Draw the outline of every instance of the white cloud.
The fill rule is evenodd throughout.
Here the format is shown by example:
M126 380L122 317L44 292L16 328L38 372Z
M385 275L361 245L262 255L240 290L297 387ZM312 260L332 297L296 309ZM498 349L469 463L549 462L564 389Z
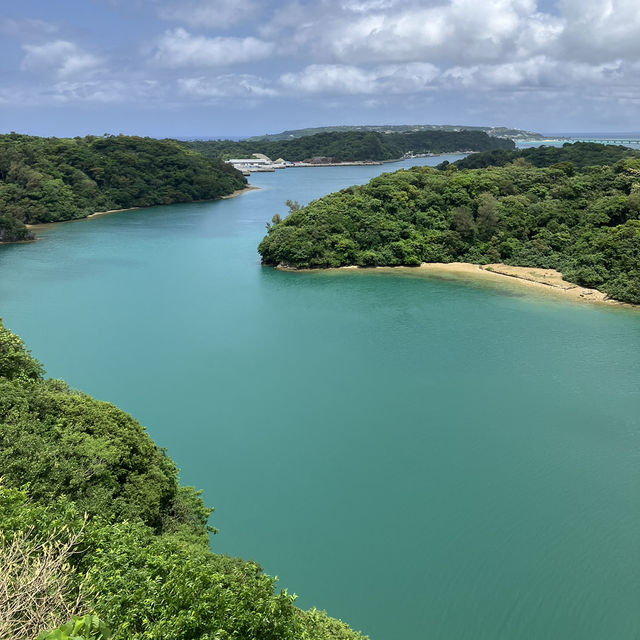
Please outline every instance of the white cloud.
M115 69L115 63L84 50L64 34L64 27L34 20L0 19L0 32L24 42L21 70L39 73L37 86L24 74L7 75L0 91L0 101L13 94L15 101L36 99L61 102L171 100L176 104L231 98L250 102L285 95L292 99L299 95L313 96L323 106L395 104L402 108L432 99L439 104L458 96L469 112L483 104L516 102L523 93L532 94L528 104L570 98L576 110L581 96L592 103L624 102L630 110L640 94L640 0L558 0L553 13L542 11L540 0L285 0L279 1L235 0L129 0L140 12L144 9L175 24L156 38L133 65ZM223 37L215 31L233 27L234 31ZM258 71L255 62L273 58ZM126 0L110 0L122 7Z
M373 93L375 89L375 78L373 74L355 66L339 65L310 65L300 72L283 74L280 79L283 86L291 90L307 93L327 93L366 94Z
M640 7L637 0L561 0L560 7L566 23L562 38L562 48L561 55L570 59L594 63L609 61L618 58L629 60L640 58Z
M193 35L181 28L165 32L158 41L153 59L157 65L170 68L193 67L209 67L224 66L249 62L267 58L273 53L275 48L273 43L251 37L240 38L232 37L217 37L211 38Z
M373 10L383 10L391 8L397 4L397 0L344 0L341 5L343 9L356 13L367 13Z
M54 84L48 94L51 99L60 104L84 102L101 103L105 104L144 101L154 101L163 95L164 90L160 83L154 80L128 77L124 79L107 79L80 81L61 81Z
M283 9L265 29L263 33L289 40L301 51L310 52L316 62L351 64L398 62L421 62L459 64L496 60L518 54L519 50L527 54L539 53L541 48L549 45L560 34L561 19L536 12L536 0L494 0L483 2L476 0L449 0L444 2L390 1L350 1L337 3L333 0L322 0L311 7L296 5ZM296 18L294 23L290 18L293 14Z
M226 29L246 20L250 17L254 17L259 13L261 6L256 0L244 0L240 3L235 0L200 0L188 2L181 1L165 3L160 6L158 13L161 18L168 21L181 22L195 28Z
M65 79L90 74L96 71L101 64L101 60L92 54L85 52L72 42L64 40L56 40L39 45L27 44L22 46L26 54L21 63L22 71L43 72L53 71L58 78Z
M538 56L528 60L492 65L476 65L468 67L452 67L442 74L442 86L449 88L464 88L477 90L516 89L532 90L537 89L552 89L558 91L584 86L589 93L605 86L617 86L625 75L622 60L598 65L590 65L585 63L563 62L543 56Z
M307 63L305 68L281 74L281 84L289 90L318 95L424 94L437 87L443 90L493 90L501 92L548 91L555 94L622 95L624 91L637 95L638 73L633 66L640 63L640 7L637 0L560 0L557 13L542 12L535 0L318 0L310 5L294 1L284 6L262 30L262 34L287 45Z
M122 79L112 79L108 78L77 80L57 80L48 85L31 83L22 86L16 85L10 88L3 87L0 91L0 103L10 104L14 106L21 105L33 106L42 105L60 105L84 103L108 104L113 103L133 103L137 102L148 103L160 100L166 105L165 87L155 80L129 76Z
M31 37L45 35L50 35L54 33L58 30L56 26L50 23L41 20L33 19L21 19L19 20L7 18L0 18L0 33L20 38L25 37Z
M78 102L88 102L110 103L119 102L123 93L126 89L125 84L117 83L91 82L83 82L63 81L54 84L50 95L57 103Z
M200 98L217 98L238 97L255 98L272 97L278 95L276 90L259 77L247 74L227 74L210 78L198 77L178 79L179 89L182 95Z
M309 65L300 72L283 74L280 79L281 84L290 91L314 94L318 93L339 94L394 94L409 93L428 89L431 83L438 74L438 68L428 63L411 63L404 65L382 65L369 70L349 65Z

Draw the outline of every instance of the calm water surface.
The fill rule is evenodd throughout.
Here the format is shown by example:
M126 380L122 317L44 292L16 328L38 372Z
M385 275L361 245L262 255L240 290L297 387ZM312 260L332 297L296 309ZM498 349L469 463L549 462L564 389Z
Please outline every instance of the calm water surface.
M373 272L282 273L260 267L255 249L266 223L288 197L303 202L399 166L385 167L293 169L250 178L261 189L227 201L153 208L54 227L37 244L0 247L0 314L47 366L48 373L131 412L180 465L184 482L203 488L220 532L213 540L214 550L257 560L288 589L301 594L299 605L322 607L379 640L435 638L445 640L630 640L640 638L640 313L570 304L547 298L523 297L519 290Z

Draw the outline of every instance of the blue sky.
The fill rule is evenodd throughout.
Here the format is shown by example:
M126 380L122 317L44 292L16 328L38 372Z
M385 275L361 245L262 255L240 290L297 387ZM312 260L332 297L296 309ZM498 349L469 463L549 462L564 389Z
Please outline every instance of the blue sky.
M454 124L507 126L546 132L569 131L640 131L640 0L173 0L0 0L0 130L57 136L114 133L160 136L239 136L334 124Z

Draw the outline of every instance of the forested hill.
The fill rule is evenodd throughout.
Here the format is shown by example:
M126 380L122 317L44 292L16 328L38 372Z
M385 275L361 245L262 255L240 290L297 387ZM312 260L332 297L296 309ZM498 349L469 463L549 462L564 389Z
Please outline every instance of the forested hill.
M0 240L15 239L7 236L24 234L22 223L51 222L81 218L97 211L219 198L245 186L247 182L241 173L217 160L206 158L175 141L123 136L88 137L70 139L46 138L9 134L0 136Z
M379 176L363 186L351 187L318 200L280 220L277 215L258 249L265 264L302 268L350 265L417 265L423 262L507 263L512 265L558 269L567 281L599 289L618 300L640 304L640 154L621 151L623 158L608 165L612 150L599 144L600 157L590 145L590 167L563 161L542 168L534 167L521 157L502 167L460 170L454 164L443 168L417 167ZM565 158L585 147L564 148Z
M210 553L207 521L211 510L206 508L196 490L179 485L177 466L134 419L114 406L68 388L62 381L45 379L41 365L27 352L19 338L5 329L0 320L0 567L0 638L23 640L37 639L58 640L71 636L95 640L108 640L106 625L112 631L112 640L192 640L196 639L297 640L364 640L360 634L320 611L296 609L293 596L276 589L276 582L252 562ZM75 623L78 633L52 631L76 616L98 616Z
M589 166L606 164L611 165L626 157L640 157L640 151L617 145L605 145L588 142L566 143L562 147L545 146L533 147L516 150L507 150L501 149L470 155L454 163L459 169L472 169L485 168L489 166L502 166L515 160L520 157L535 167L547 167L561 163L570 163L577 169L581 170ZM444 162L442 168L449 163Z
M228 140L206 141L193 141L184 144L206 156L225 159L247 157L255 153L264 154L274 160L280 158L291 162L300 161L314 157L330 157L340 161L381 161L397 159L409 153L440 153L458 151L483 151L495 149L509 150L515 148L515 144L512 140L492 137L481 131L424 131L401 133L382 133L370 131L347 131L343 132L328 132L287 140L257 140L236 142Z

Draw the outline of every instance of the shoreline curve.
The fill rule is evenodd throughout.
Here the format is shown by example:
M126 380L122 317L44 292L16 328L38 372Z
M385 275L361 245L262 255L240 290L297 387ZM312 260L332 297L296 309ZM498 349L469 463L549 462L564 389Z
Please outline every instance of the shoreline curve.
M473 280L491 283L509 283L525 289L535 290L540 293L554 295L569 301L592 304L598 304L640 310L640 305L624 302L609 298L607 294L599 290L585 287L563 280L561 272L555 270L529 267L514 266L498 263L484 265L460 262L450 263L422 263L418 266L389 266L361 267L354 265L325 269L294 269L284 266L276 266L278 270L308 272L327 271L338 272L348 270L386 272L390 273L399 272L459 280Z
M97 217L129 211L147 209L156 206L164 206L162 205L152 205L148 206L133 207L94 212L84 217L66 220L38 223L32 223L24 225L29 229L35 230L53 225L84 221ZM187 202L177 202L171 204L191 204L207 202L215 202L221 200L233 198L237 197L247 192L261 189L259 187L248 184L246 187L237 190L229 194L221 196L217 198L209 200L195 200Z

